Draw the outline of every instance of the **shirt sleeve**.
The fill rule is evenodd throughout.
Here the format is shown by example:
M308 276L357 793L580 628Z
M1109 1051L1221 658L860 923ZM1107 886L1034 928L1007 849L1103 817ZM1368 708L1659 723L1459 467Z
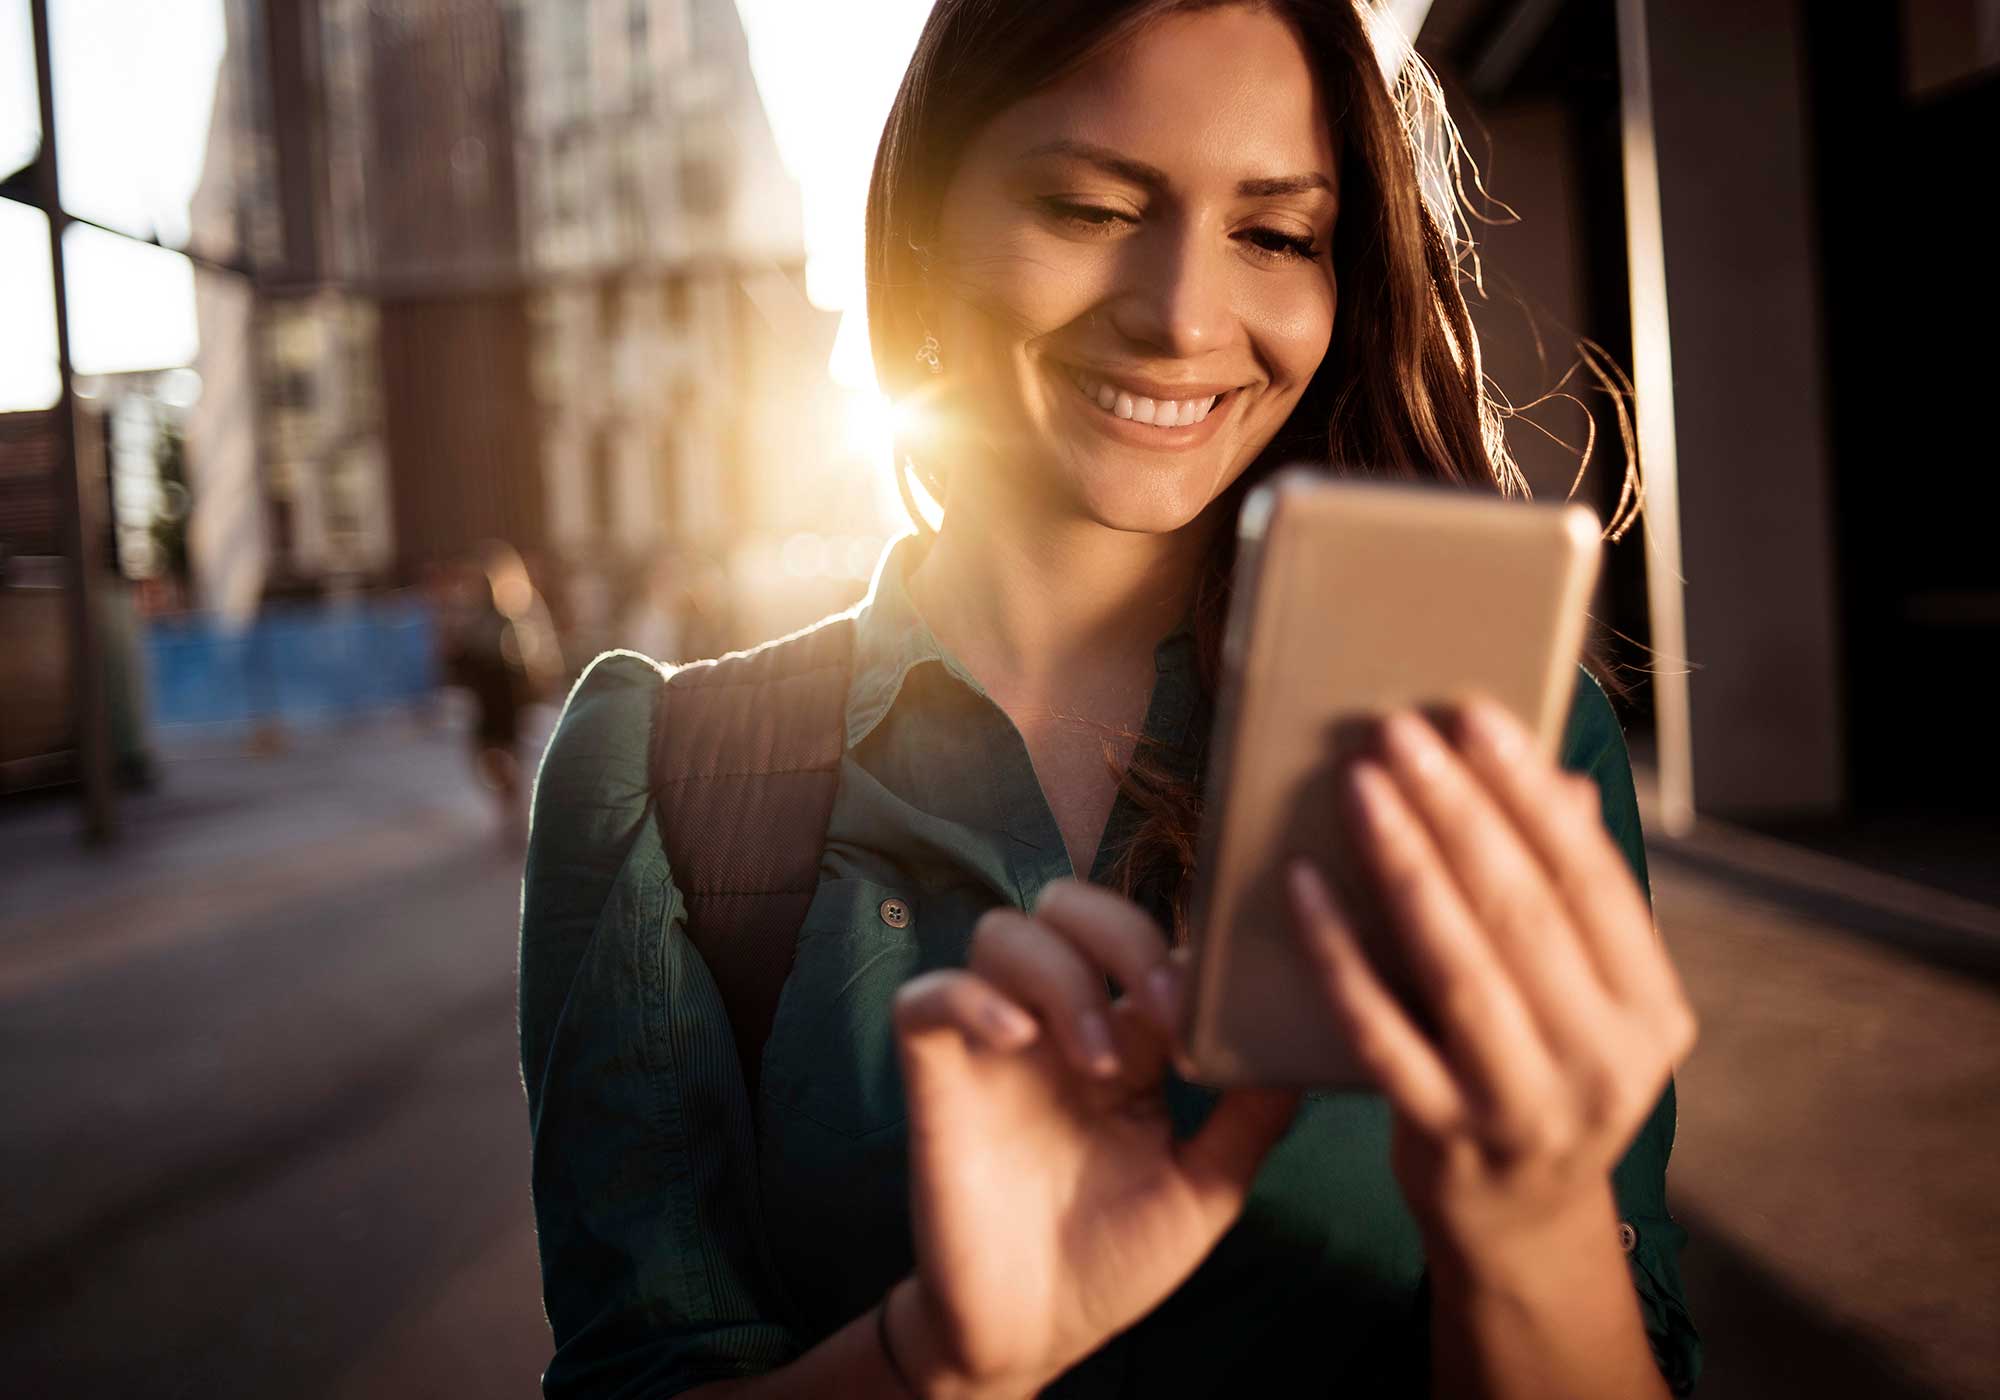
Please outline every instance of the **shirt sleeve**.
M1678 1263L1686 1233L1667 1211L1664 1179L1676 1129L1675 1088L1671 1080L1613 1175L1623 1240L1652 1350L1673 1395L1690 1395L1701 1369L1702 1344L1688 1309ZM1605 825L1650 901L1650 884L1630 763L1623 734L1609 701L1593 677L1581 675L1563 746L1563 767L1589 775L1598 786Z
M570 695L537 777L521 908L519 1030L532 1140L531 1181L547 1313L556 1349L542 1382L547 1397L668 1397L705 1381L766 1371L790 1358L795 1344L775 1298L758 1208L753 1123L726 1013L709 971L685 934L685 906L661 847L646 761L660 671L635 653L609 653L592 664Z

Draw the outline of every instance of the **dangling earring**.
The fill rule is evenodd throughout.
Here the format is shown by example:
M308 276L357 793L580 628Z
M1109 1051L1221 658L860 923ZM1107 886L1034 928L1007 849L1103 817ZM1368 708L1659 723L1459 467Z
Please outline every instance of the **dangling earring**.
M942 372L939 342L935 336L928 333L915 356L916 360L925 366L931 374L935 375Z

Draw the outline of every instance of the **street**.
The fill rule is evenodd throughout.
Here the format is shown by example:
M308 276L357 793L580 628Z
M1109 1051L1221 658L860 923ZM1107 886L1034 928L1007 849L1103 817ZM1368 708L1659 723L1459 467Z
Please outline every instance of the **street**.
M527 1196L527 1135L512 1021L518 858L503 849L451 722L397 716L291 738L274 757L215 742L167 760L156 790L126 800L122 843L101 854L80 847L70 802L48 797L0 805L0 1106L8 1148L0 1158L0 1343L11 1395L530 1397L547 1353ZM2000 1378L2000 1213L1992 1186L2000 1060L2000 1007L1993 979L1851 933L1836 902L1803 907L1664 848L1654 856L1658 913L1703 1017L1703 1040L1684 1072L1670 1198L1693 1240L1684 1258L1693 1310L1709 1342L1704 1397L1976 1397Z
M518 861L501 850L456 738L398 722L301 738L277 759L224 753L167 764L158 792L125 803L125 842L107 857L80 851L67 805L8 814L0 833L9 865L0 926L4 1119L10 1125L0 1184L10 1205L0 1245L0 1345L19 1396L532 1396L547 1350L528 1209L526 1127L512 1025Z

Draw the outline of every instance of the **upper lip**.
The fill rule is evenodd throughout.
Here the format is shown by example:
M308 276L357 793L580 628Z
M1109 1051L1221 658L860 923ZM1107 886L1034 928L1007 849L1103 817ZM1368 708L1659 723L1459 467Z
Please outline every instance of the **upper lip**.
M1087 365L1067 365L1070 373L1111 385L1115 389L1156 400L1175 401L1197 400L1220 395L1240 387L1238 383L1216 381L1173 383L1130 372Z

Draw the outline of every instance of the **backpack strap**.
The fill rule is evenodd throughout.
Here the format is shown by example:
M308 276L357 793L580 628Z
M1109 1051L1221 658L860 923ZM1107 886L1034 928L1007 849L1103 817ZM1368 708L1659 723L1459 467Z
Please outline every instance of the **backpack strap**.
M656 697L648 764L662 839L675 883L687 904L689 937L713 976L730 1020L745 1084L755 1105L760 1058L816 885L845 745L844 714L855 627L853 609L756 648L668 671Z

